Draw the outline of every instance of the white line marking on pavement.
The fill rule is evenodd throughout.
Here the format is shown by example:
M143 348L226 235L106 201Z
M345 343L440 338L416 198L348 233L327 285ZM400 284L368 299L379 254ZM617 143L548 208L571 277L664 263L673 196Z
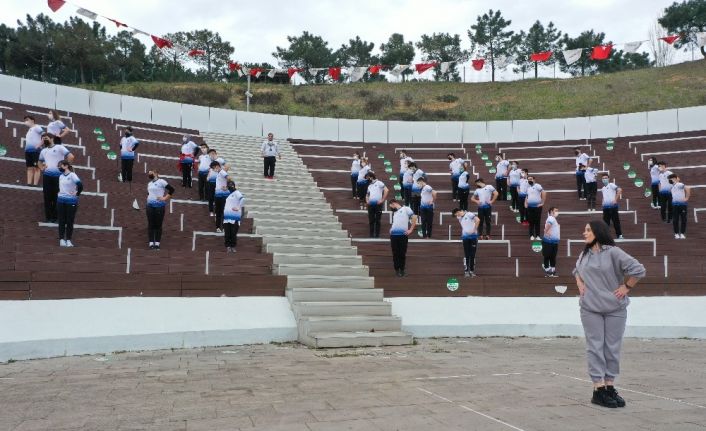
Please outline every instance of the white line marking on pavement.
M501 424L506 426L514 430L519 431L526 431L521 428L515 426L496 418L491 416L475 410L469 407L455 402L449 399L422 388L418 387L417 389L431 396L452 404L456 405L468 411L472 412L485 418Z
M706 406L700 405L677 399L661 396L658 395L630 389L621 386L619 387L617 386L615 387L623 391L634 393L651 397L674 402L702 409L706 409ZM555 376L562 377L579 381L584 382L591 383L590 380L562 374L552 372L550 374Z

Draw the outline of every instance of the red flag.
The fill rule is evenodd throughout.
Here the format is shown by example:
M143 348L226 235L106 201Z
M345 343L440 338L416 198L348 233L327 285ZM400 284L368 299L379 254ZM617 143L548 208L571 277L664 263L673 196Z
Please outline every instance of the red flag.
M65 3L65 1L61 0L48 0L48 5L50 9L54 12L57 12Z
M611 53L612 49L612 45L599 45L592 48L591 60L604 60L608 59Z
M121 26L123 27L127 27L127 25L114 19L108 18L106 18L110 21L114 22L116 25L116 27L120 28Z
M341 72L341 67L329 67L328 72L331 78L335 81L339 81Z
M374 66L370 66L369 70L371 75L375 75L379 73L382 67L381 65L372 65Z
M250 75L254 77L259 78L260 75L264 69L258 68L251 68L250 71Z
M415 64L415 68L418 74L419 73L420 74L436 66L439 63L433 62L431 63L425 63Z
M173 48L173 43L168 40L152 35L151 37L155 44L156 45L161 49L165 47Z
M534 62L544 62L548 61L551 57L552 55L552 51L547 51L543 52L540 52L531 54L530 59Z
M483 69L485 61L485 59L474 59L476 60L472 60L472 67L477 71L479 71Z
M205 55L205 50L193 49L189 51L188 55L191 57L197 56L201 56Z
M241 68L239 64L235 62L229 61L228 66L230 71L233 72Z
M288 69L288 73L290 80L292 77L295 73L303 71L305 69L291 67L289 68Z
M671 45L677 40L680 38L680 35L671 35L669 36L667 36L659 39Z

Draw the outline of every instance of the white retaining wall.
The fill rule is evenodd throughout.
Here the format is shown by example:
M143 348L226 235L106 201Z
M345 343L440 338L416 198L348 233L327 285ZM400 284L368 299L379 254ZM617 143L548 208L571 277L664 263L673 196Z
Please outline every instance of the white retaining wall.
M375 143L469 143L522 142L595 139L706 130L706 106L592 117L505 121L445 122L420 122L319 118L266 114L205 107L92 91L0 75L0 100L124 120L200 130L205 132L232 133L249 136L265 136L272 131L280 139L292 138Z

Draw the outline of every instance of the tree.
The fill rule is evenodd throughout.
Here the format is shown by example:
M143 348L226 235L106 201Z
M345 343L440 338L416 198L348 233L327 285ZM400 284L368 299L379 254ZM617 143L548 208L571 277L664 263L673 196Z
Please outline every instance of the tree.
M344 44L336 51L335 56L336 58L335 63L342 66L366 66L376 64L380 61L378 56L372 54L375 44L372 42L366 42L356 35L355 39L350 39L348 45Z
M187 43L187 33L183 32L178 32L174 33L169 33L161 37L171 42L174 46L170 48L169 47L159 48L155 45L152 48L149 55L155 60L155 64L161 64L161 61L157 61L157 57L162 56L167 59L169 59L170 67L169 80L174 82L177 77L177 75L182 74L185 70L183 66L184 62L190 59L187 52L186 52L179 48L188 46Z
M593 29L581 33L578 37L572 38L565 34L561 41L562 49L567 50L583 48L583 53L580 59L571 65L567 65L563 55L558 58L561 71L569 73L573 76L585 76L586 74L593 75L598 71L598 66L600 62L606 60L592 60L590 57L592 47L604 44L605 33L595 33Z
M9 27L4 24L0 24L0 70L7 75L9 67L11 63L11 49L14 44L16 44L16 34L14 29Z
M651 67L654 63L650 60L648 52L636 53L626 53L621 50L612 52L609 59L598 62L597 69L600 73L605 73L622 71L627 70L633 70L643 68Z
M119 79L123 82L142 80L144 78L144 74L146 59L146 47L128 31L121 31L111 39L111 48L108 58L109 63L115 67L111 69L113 79Z
M492 77L492 81L495 82L495 59L501 56L508 56L513 52L515 47L519 42L519 37L511 30L505 30L511 25L512 21L504 19L500 11L494 11L491 9L488 13L478 16L476 22L467 33L472 45L471 52L476 52L480 56L488 58L490 61Z
M686 0L681 3L674 2L672 5L666 8L662 17L658 19L659 24L666 28L668 32L680 34L680 39L675 42L675 47L680 48L688 45L697 43L696 33L706 31L706 0ZM700 52L706 58L706 46L700 46Z
M107 73L106 51L107 39L105 27L95 22L90 25L78 17L71 17L63 26L63 31L56 31L55 44L57 56L68 70L65 79L71 80L70 75L74 75L74 81L80 80L81 84L87 82L87 73L91 71L91 82L95 81L95 76Z
M18 73L31 76L43 81L47 80L49 76L49 72L53 70L55 65L54 48L54 40L53 35L57 26L47 15L39 14L35 19L29 15L26 16L26 24L18 20L17 22L18 26L16 32L16 43L12 46L10 55L18 70Z
M414 44L410 41L406 43L403 35L398 33L393 33L388 40L388 42L380 44L381 56L380 61L385 65L393 67L396 65L409 65L414 60L415 54ZM411 70L405 70L402 75L404 81L404 76L413 73Z
M434 33L430 36L425 34L421 36L421 41L416 43L417 48L422 52L424 61L447 62L453 62L450 67L447 73L450 78L455 81L459 81L460 79L457 69L457 62L462 61L468 56L467 52L461 49L461 43L460 36L456 34L452 36L448 33ZM443 78L439 64L435 68L435 80L438 81Z
M562 34L554 25L552 21L545 27L538 19L529 29L527 33L523 31L520 32L518 39L516 64L521 67L517 70L522 72L524 78L524 74L533 64L535 80L538 76L538 62L531 60L530 56L534 53L549 51L553 52L552 56L545 64L554 64L559 46L559 40Z
M222 40L219 33L205 29L203 30L196 30L186 33L186 38L188 49L196 49L204 51L204 55L197 56L193 56L192 59L196 63L205 67L206 75L211 81L225 76L225 69L234 50L230 43Z
M324 41L322 37L314 35L304 30L301 36L288 36L287 39L290 45L286 48L276 47L276 52L271 54L279 60L280 66L287 67L307 68L327 67L331 65L334 59L333 52L328 46L328 42Z

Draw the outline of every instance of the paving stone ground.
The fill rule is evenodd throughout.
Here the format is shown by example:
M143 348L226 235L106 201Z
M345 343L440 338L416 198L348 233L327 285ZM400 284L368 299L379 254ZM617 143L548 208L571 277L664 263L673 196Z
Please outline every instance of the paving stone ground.
M619 388L629 405L623 409L608 410L590 404L591 385L586 377L583 339L571 338L455 338L451 339L420 339L415 346L355 349L313 350L296 344L239 346L72 357L17 362L0 365L0 430L285 430L289 431L358 430L482 430L496 431L562 430L635 430L706 431L706 342L695 340L663 340L627 339L625 344Z

